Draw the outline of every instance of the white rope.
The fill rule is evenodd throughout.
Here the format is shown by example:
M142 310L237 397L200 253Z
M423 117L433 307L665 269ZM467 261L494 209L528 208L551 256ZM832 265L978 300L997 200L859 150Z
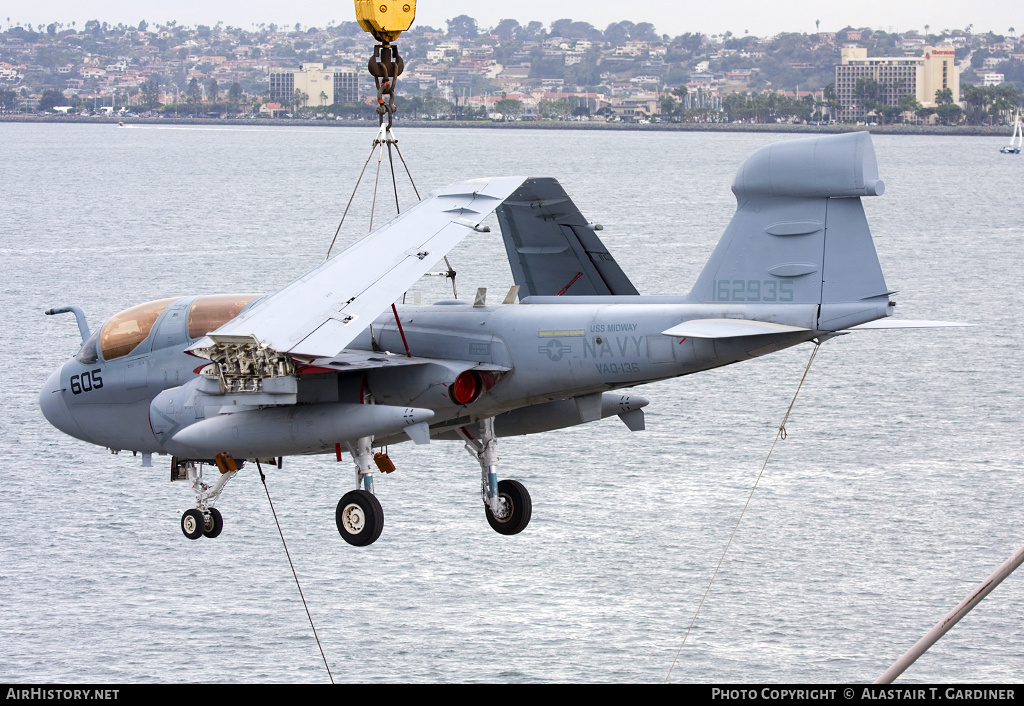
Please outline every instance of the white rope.
M706 589L665 678L663 683L667 683L677 662L687 638L695 623L700 611L734 538L745 513L777 442L786 438L786 431L785 427L798 395L821 344L820 340L814 339L815 345L803 375L766 458L752 488L731 535L715 569Z

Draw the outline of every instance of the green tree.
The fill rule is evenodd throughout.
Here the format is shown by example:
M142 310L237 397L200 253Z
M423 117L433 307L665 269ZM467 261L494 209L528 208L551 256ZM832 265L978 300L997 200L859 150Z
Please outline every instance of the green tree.
M863 78L858 78L855 84L854 95L857 100L860 107L869 113L873 112L879 107L884 91L884 86L873 79Z
M396 102L401 110L411 113L411 116L414 120L419 118L424 109L424 99L420 96L415 96L408 98L402 96L396 98Z
M189 82L185 90L186 100L188 103L197 104L202 102L202 90L197 79L194 76Z
M502 19L492 32L501 42L513 42L523 30L517 21L513 19Z
M159 106L160 88L160 80L155 76L151 76L142 85L142 100L145 106L151 109L155 108Z
M243 98L243 90L241 84L238 82L233 82L229 88L227 96L228 100L235 104L237 106Z
M879 115L881 124L887 124L895 121L903 111L898 105L881 104L876 109L876 113Z
M631 38L635 25L629 21L623 21L611 24L604 30L604 40L614 45L619 45Z
M954 124L960 122L963 116L963 110L957 104L946 104L936 107L936 114L940 121L944 123L950 123Z
M42 94L38 104L38 110L43 111L51 110L58 105L66 105L66 100L64 95L60 90L54 89L45 89Z
M527 39L542 39L546 34L543 28L543 23L536 21L530 21L523 29L524 37Z
M454 37L469 39L476 38L479 34L476 20L466 15L460 15L450 20L447 20L448 30L448 35Z
M508 122L518 119L522 114L524 110L524 106L522 102L516 99L503 98L494 104L494 110L502 115L503 121Z
M14 90L8 89L0 89L0 112L12 112L15 110L17 103L17 94Z
M675 97L670 93L662 95L659 100L660 106L660 113L663 118L668 119L674 119L678 113L679 109L679 106Z
M570 104L567 100L562 99L554 101L545 101L542 108L541 112L544 117L559 120L565 120L572 113L572 108Z
M923 108L914 94L908 93L901 96L899 100L899 108L904 113L911 113L916 114Z

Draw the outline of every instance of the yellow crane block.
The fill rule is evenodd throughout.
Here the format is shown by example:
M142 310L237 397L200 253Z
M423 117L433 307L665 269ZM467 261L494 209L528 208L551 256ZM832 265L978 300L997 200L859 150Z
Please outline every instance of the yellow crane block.
M410 29L415 18L416 0L354 0L357 22L364 31L371 33L374 38L383 43L387 43L395 41L403 31Z

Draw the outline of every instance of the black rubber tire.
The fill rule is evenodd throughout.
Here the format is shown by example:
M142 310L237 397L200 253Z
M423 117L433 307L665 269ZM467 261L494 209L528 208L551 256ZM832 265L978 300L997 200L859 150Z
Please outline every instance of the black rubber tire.
M184 535L191 540L197 540L203 535L205 524L205 519L203 513L197 509L191 509L184 512L181 519L181 528Z
M497 532L504 535L511 535L518 534L526 528L532 516L532 500L527 490L523 484L514 480L501 480L498 484L498 493L512 509L508 517L500 520L493 515L489 506L485 504L485 511L487 520L490 526Z
M223 519L221 513L215 508L209 508L209 522L205 523L203 535L210 539L215 538L220 535L223 529Z
M378 539L382 531L384 523L384 515L382 507L376 497L371 493L365 490L353 490L343 496L337 505L336 514L336 523L340 534L345 541L354 546L367 546Z

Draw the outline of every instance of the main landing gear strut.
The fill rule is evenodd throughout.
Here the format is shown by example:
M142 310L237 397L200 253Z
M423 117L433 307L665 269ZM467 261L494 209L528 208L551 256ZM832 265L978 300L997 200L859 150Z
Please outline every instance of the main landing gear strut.
M481 469L481 495L488 524L497 532L504 535L518 534L526 528L532 516L532 503L530 495L523 484L514 480L498 480L496 469L498 457L493 417L479 422L480 438L475 438L464 428L459 430L467 449L479 462ZM372 451L372 437L365 437L345 444L356 465L357 488L346 493L336 507L336 522L339 533L345 541L354 546L368 546L379 538L384 524L384 514L380 503L373 492L373 473L376 467Z
M221 534L223 527L223 517L217 508L213 506L228 481L235 476L240 467L230 456L219 454L216 461L220 476L212 486L203 481L203 463L172 458L171 481L187 480L191 485L195 507L185 511L181 518L181 528L184 535L193 541L203 536L214 538Z
M494 418L480 420L479 425L482 431L481 438L475 440L463 427L458 431L466 442L465 447L469 453L477 459L481 468L481 494L488 523L498 533L506 535L516 535L527 527L532 515L532 502L529 494L523 484L514 480L498 480L496 470L498 458L496 437L494 431Z
M372 437L363 437L353 442L346 442L346 446L356 465L357 488L345 494L338 503L336 511L336 521L339 533L346 542L355 546L365 546L373 543L380 536L384 523L384 515L380 503L373 493L372 473L375 468L372 453Z

